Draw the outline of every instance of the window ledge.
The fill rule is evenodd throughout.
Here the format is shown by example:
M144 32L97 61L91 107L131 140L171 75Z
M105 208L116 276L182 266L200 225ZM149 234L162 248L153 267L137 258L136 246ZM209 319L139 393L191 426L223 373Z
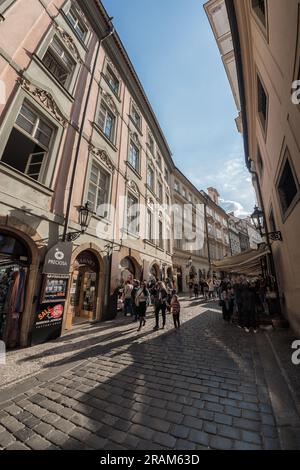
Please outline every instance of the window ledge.
M26 185L30 186L35 189L43 193L48 196L53 196L54 192L54 191L40 183L36 181L22 173L5 163L0 160L0 171L5 174L12 177L13 178Z
M34 52L32 55L33 59L43 70L48 76L58 87L65 95L70 101L74 102L75 100L74 96L65 88L49 70L45 66L42 61L40 57L38 57Z
M152 241L147 239L145 239L143 240L145 244L152 246L154 248L156 248L156 244Z
M140 236L139 234L135 234L131 232L124 228L121 228L121 232L127 235L128 235L134 239L139 240L140 240Z
M142 177L140 173L132 166L128 160L125 162L126 164L135 175L141 180L142 180Z
M95 122L92 123L92 124L95 129L101 136L111 147L116 153L118 150L118 149L114 144L105 134L101 129L97 123Z

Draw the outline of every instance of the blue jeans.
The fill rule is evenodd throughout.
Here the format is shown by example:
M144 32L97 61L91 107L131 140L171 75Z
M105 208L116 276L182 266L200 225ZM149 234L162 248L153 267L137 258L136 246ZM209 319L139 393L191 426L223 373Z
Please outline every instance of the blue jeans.
M124 301L124 315L126 316L128 312L131 316L132 314L132 299L130 298L125 298Z

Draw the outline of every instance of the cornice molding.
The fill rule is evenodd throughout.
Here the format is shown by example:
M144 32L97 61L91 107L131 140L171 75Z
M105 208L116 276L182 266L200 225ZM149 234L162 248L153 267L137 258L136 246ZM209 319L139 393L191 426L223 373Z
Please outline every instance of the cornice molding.
M72 37L61 27L54 23L54 26L61 39L76 59L80 64L83 64L83 61L81 57L78 49Z
M104 149L100 149L91 144L89 146L89 151L92 155L96 157L112 172L116 171L115 170L115 166L110 158L108 154Z

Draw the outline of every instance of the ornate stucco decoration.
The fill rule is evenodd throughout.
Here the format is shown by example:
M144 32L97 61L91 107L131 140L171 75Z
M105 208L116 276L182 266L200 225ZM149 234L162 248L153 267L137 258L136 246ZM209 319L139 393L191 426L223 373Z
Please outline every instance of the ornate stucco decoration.
M61 111L53 97L51 93L34 85L28 80L23 77L21 77L19 81L22 88L28 92L32 96L49 111L60 124L65 127L68 121Z
M55 25L55 29L66 46L70 51L79 63L82 64L83 62L73 39L65 30L56 24Z
M135 132L130 132L130 137L133 142L139 147L141 147L141 144L137 133Z
M139 195L139 190L137 185L133 180L129 180L127 183L128 188L134 192L135 194Z
M153 208L154 204L154 202L152 198L150 197L148 197L147 200L147 205L151 208Z
M90 153L101 160L101 161L112 173L115 169L115 167L108 154L104 149L99 149L92 145L90 145L89 148Z
M115 114L119 114L119 112L112 96L112 95L101 88L100 91L101 91L101 95L105 101L107 105L108 105Z

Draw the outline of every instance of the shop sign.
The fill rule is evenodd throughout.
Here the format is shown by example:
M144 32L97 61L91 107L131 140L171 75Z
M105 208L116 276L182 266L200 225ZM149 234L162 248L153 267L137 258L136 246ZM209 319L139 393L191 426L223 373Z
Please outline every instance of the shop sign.
M32 338L31 345L41 344L48 341L58 338L61 334L63 320L64 310L65 309L64 302L60 303L51 303L45 304L40 306L36 315L36 319L34 327L32 334Z
M75 263L77 267L83 266L87 266L96 271L98 270L98 262L94 254L88 251L83 251L85 252L80 253L76 259Z
M73 246L71 242L60 242L51 248L47 253L45 259L43 271L44 274L65 274L65 275L69 274L71 261L72 251Z

